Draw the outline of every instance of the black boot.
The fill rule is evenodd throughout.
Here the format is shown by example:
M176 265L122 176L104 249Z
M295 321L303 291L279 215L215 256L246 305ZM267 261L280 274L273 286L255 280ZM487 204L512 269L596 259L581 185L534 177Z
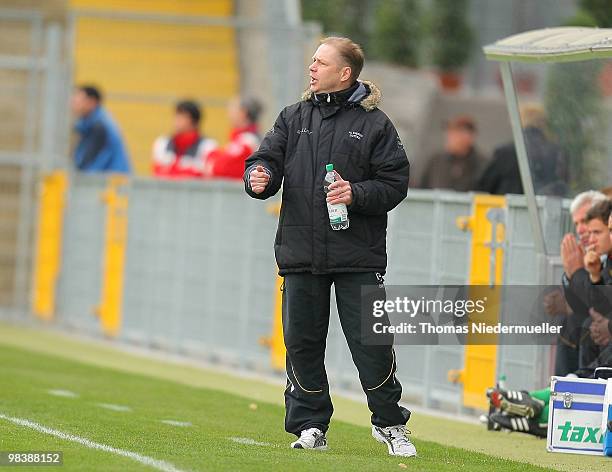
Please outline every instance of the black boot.
M506 390L497 388L487 389L487 396L492 407L497 411L506 413L512 415L528 418L535 418L539 417L545 405L542 401L531 397L527 391Z
M495 413L490 416L491 421L502 428L512 431L520 432L533 435L544 439L547 435L547 423L540 423L536 420L532 418L528 418L521 416L508 415L503 413Z

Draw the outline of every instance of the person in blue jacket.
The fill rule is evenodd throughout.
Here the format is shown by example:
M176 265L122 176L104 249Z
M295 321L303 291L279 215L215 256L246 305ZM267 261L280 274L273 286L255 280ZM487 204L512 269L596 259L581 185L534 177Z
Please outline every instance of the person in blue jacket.
M72 96L71 105L73 111L78 118L75 124L75 129L80 137L74 152L74 160L77 170L88 173L107 172L124 173L128 174L131 172L129 160L120 130L109 114L102 106L102 94L96 87L84 85L77 88Z

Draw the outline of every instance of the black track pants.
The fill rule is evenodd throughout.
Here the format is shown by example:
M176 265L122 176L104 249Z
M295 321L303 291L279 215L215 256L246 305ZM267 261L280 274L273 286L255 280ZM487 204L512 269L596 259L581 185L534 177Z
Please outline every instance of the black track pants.
M387 345L366 345L361 343L361 285L379 285L376 272L362 273L344 273L324 275L313 275L309 273L287 274L284 280L283 303L283 328L285 345L287 349L286 366L288 379L285 394L286 415L285 420L285 431L298 435L303 430L314 426L326 432L333 412L324 360L330 313L330 302L331 284L335 285L336 301L342 328L354 362L358 370L361 384L367 398L372 424L382 427L405 424L410 416L410 411L398 405L402 391L401 386L395 375L395 355L391 342ZM377 288L384 293L384 288Z

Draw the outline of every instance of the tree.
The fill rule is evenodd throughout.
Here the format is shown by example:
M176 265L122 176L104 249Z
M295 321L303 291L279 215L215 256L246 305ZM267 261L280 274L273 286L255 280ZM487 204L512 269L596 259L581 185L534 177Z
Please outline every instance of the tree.
M604 28L608 28L612 27L612 2L609 0L580 0L580 8L584 11L589 13L595 21L597 26Z
M376 57L389 62L414 67L418 66L418 58L420 31L419 20L419 5L417 0L380 0L375 15L375 21L372 42L372 51Z
M314 21L320 23L324 32L341 32L343 28L343 17L342 13L343 1L312 0L302 0L301 4L302 16L303 20L308 21Z
M551 66L548 73L545 100L545 105L550 129L560 146L569 157L570 185L575 192L593 188L599 188L606 185L604 169L606 161L605 148L602 138L605 134L605 117L602 107L602 94L597 79L601 71L602 65L601 61L592 60L576 62L560 63ZM601 26L597 19L600 14L595 10L588 10L585 5L607 3L607 1L585 0L581 2L583 9L578 11L576 15L565 22L565 26Z
M370 33L368 27L368 18L373 5L372 0L301 0L302 18L308 21L316 21L322 24L323 31L327 34L334 34L349 37L362 46L364 50L368 50Z
M343 35L347 36L357 43L360 44L365 52L369 54L371 30L369 26L369 20L373 7L372 0L341 0L342 7L341 14L343 28L342 31Z
M432 54L433 62L441 71L455 71L463 67L469 60L474 39L472 30L467 20L469 0L433 0L432 5L430 25L430 34L432 38Z

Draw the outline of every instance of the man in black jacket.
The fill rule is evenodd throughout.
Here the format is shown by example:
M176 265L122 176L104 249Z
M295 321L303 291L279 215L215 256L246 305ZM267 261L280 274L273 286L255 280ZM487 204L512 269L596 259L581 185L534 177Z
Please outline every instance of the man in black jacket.
M528 103L522 106L520 111L523 127L523 134L535 193L541 195L566 196L568 192L568 180L567 157L559 147L549 139L547 120L544 110L540 105ZM494 150L493 157L476 185L476 191L486 192L498 195L524 193L519 169L518 160L514 143L510 143L498 147Z
M584 267L588 275L588 282L582 282L587 290L586 298L591 300L603 297L597 295L610 296L610 290L607 286L612 285L612 200L605 200L596 204L587 212L586 219L589 226L590 237L589 242L590 246L584 257ZM602 351L605 351L610 343L610 333L608 328L612 329L607 319L611 314L609 309L596 313L589 311L590 316L583 324L583 331L580 343L580 355L579 362L580 368L590 365L597 360Z
M606 196L599 192L591 190L579 194L573 200L570 206L570 213L575 229L575 234L571 233L566 234L562 241L560 252L564 270L562 278L562 286L567 304L571 310L565 314L562 330L558 338L555 363L555 375L563 376L576 370L579 366L579 346L582 333L582 325L589 317L588 285L590 286L589 274L584 267L584 260L585 252L589 247L589 228L587 222L587 213L595 205L606 200Z
M415 456L416 450L408 438L405 426L411 412L398 405L402 388L395 376L396 364L391 340L385 345L368 345L362 340L361 286L371 286L384 298L383 276L387 266L386 243L387 214L406 197L409 177L409 162L397 132L389 119L378 107L381 93L373 83L357 80L364 61L362 49L349 39L333 37L322 41L309 68L310 84L301 101L282 110L273 127L266 135L258 151L247 159L244 177L247 194L254 198L265 199L276 194L282 185L283 195L275 246L275 253L280 275L284 275L283 320L287 375L285 429L299 438L291 444L293 448L327 449L326 434L333 410L324 363L325 349L329 318L331 284L334 284L340 321L372 413L372 435L379 441L385 443L391 455ZM350 225L348 229L335 231L330 227L327 204L347 204ZM328 163L335 165L336 179L326 196L323 186Z

